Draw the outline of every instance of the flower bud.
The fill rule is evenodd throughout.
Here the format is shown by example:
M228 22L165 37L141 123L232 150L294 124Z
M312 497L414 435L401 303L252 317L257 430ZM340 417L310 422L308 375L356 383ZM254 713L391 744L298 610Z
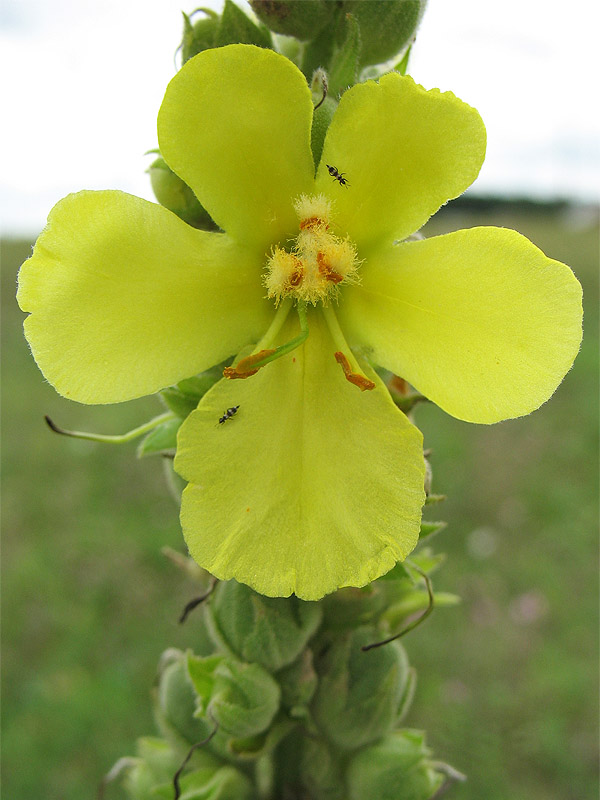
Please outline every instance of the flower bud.
M208 214L201 205L190 188L171 170L160 155L150 166L147 171L150 176L151 185L156 198L160 204L174 213L187 223L195 227L210 230L215 230L216 226Z
M360 28L361 50L360 63L361 67L385 62L399 54L413 39L425 10L426 0L367 0L346 0L343 11L355 18Z
M172 739L174 734L176 740L183 739L189 746L206 738L214 727L208 720L195 718L196 706L196 694L188 673L185 654L176 650L171 650L164 654L163 658L166 663L161 670L158 689L156 696L156 712L159 726L164 735Z
M361 747L374 741L392 730L396 722L409 677L409 664L404 650L398 642L392 642L384 646L365 652L361 650L362 646L377 641L379 635L373 627L362 627L334 640L315 665L320 682L311 706L314 720L327 738L338 747L348 749Z
M339 764L331 752L326 742L320 739L305 737L303 744L300 766L300 772L302 784L311 800L345 800L346 795L343 786L343 778ZM366 796L361 800L367 800Z
M290 709L296 707L309 705L317 686L318 680L313 664L313 655L310 648L306 648L301 654L298 660L278 673L277 677L282 693L282 704Z
M405 729L392 732L380 742L365 749L352 758L346 771L347 800L365 800L365 798L393 798L393 800L429 800L443 782L443 776L435 771L428 760L430 753L425 746L423 732Z
M287 598L270 598L262 596L243 584L233 580L220 583L211 600L209 612L209 624L216 641L245 661L257 663L273 673L296 659L320 624L322 614L320 603L301 601L294 596Z
M201 52L214 46L216 33L219 25L219 17L217 13L208 8L198 10L208 15L192 23L191 17L182 12L184 19L184 31L181 44L181 55L182 65L194 56Z
M206 721L213 720L222 732L236 738L250 737L263 732L269 727L279 707L280 697L280 688L271 676L257 664L245 664L220 655L203 658L188 654L188 668L190 677L197 696L198 715L206 715Z
M250 4L257 17L269 28L276 33L292 36L304 41L313 40L329 21L337 4L327 0L250 0Z
M336 630L353 627L371 622L383 608L386 600L385 588L380 580L360 588L352 587L341 589L325 597L321 602L324 613L324 627Z

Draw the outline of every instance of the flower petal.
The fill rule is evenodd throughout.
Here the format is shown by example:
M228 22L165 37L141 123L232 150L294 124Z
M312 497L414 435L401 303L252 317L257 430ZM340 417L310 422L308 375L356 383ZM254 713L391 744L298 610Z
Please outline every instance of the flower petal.
M289 60L270 50L240 44L205 51L188 61L169 84L158 118L158 130L161 153L170 166L194 191L200 201L219 225L238 241L256 242L262 251L297 230L297 219L291 202L301 192L310 192L314 184L314 168L310 146L312 111L312 97L304 76Z
M484 159L486 138L484 125L477 111L448 92L427 91L407 76L391 73L381 77L378 83L371 81L356 85L344 93L327 134L317 176L317 189L336 199L336 222L358 246L362 256L368 256L367 249L375 244L403 239L420 228L445 202L461 194L476 178ZM349 183L346 187L332 181L326 166L331 164L344 174Z
M489 423L530 413L549 399L574 361L581 339L581 287L568 266L548 258L526 238L512 230L481 227L384 249L364 267L362 285L347 288L338 316L351 340L371 348L373 360L398 374L453 416L470 422Z
M22 310L32 313L25 321L25 333L41 371L60 394L83 403L118 402L151 393L216 364L265 332L273 307L261 298L260 263L224 235L196 230L159 205L117 191L83 192L67 196L55 206L30 258L20 270L18 300Z
M334 357L334 346L320 312L309 314L310 334L304 346L270 364L247 380L221 381L210 390L180 430L175 468L191 484L184 490L181 520L188 547L198 563L221 579L234 578L269 596L287 596L292 592L306 600L315 600L342 586L362 586L383 574L413 549L418 538L421 509L424 499L424 465L421 434L395 406L374 372L368 375L378 383L374 390L363 393L346 381ZM218 421L225 409L239 404L237 415L221 425ZM293 323L287 322L281 342L295 335Z

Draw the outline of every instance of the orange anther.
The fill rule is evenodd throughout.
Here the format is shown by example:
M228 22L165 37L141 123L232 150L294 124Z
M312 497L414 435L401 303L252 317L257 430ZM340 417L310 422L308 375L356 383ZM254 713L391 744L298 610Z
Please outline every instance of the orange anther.
M241 359L235 367L226 367L223 371L224 377L231 379L241 379L249 377L257 373L260 367L254 368L254 365L275 352L274 349L265 349Z
M348 381L355 385L363 391L367 390L371 390L375 388L375 383L364 376L358 373L353 372L349 361L345 354L338 350L335 354L335 359L342 367L345 376Z
M304 271L302 267L297 267L291 275L289 279L289 284L294 287L298 286L302 282L304 275Z
M314 227L323 227L327 228L329 227L324 221L324 220L317 216L313 216L301 220L299 226L301 230L305 230Z
M317 254L317 262L319 271L325 279L336 284L344 280L343 276L333 270L332 269L324 254L320 250Z

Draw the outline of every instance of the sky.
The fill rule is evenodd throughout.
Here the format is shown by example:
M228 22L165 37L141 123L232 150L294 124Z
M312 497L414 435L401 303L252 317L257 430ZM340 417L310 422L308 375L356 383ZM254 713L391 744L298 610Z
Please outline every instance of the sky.
M152 158L144 153L156 145L156 116L167 84L175 72L174 54L182 34L181 9L190 12L197 6L178 0L0 0L0 69L3 101L2 166L0 173L0 224L5 234L36 234L44 225L48 211L64 194L81 189L117 188L153 200L146 169ZM409 71L424 87L450 90L480 111L488 131L487 159L472 193L598 202L600 182L600 114L597 96L600 75L596 41L600 23L600 5L593 0L507 0L492 4L479 0L430 0L412 55ZM204 0L204 5L220 9L220 0Z

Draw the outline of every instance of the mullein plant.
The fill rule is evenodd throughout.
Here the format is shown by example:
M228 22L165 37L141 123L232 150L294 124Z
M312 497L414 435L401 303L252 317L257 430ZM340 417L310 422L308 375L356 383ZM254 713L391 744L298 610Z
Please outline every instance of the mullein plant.
M114 403L157 392L165 412L125 436L73 435L121 442L143 435L138 454L170 457L175 471L187 484L181 499L181 522L189 554L177 560L199 579L199 595L183 612L195 626L193 651L168 650L161 659L153 700L160 737L140 739L136 756L120 760L107 778L119 777L132 798L316 800L429 800L462 775L432 757L421 732L402 726L415 688L415 674L398 639L452 596L433 592L430 575L441 562L428 541L444 524L421 521L423 505L436 501L421 434L411 418L415 404L426 398L461 420L487 424L527 414L549 399L574 361L581 341L581 289L571 271L512 230L484 226L426 239L418 231L440 207L472 185L484 160L486 132L478 112L449 92L423 88L405 73L425 0L253 1L254 20L228 0L220 14L206 8L185 16L180 69L168 85L158 118L158 146L148 171L159 205L116 191L82 191L58 202L20 275L18 296L32 353L46 378L63 396L82 403Z

